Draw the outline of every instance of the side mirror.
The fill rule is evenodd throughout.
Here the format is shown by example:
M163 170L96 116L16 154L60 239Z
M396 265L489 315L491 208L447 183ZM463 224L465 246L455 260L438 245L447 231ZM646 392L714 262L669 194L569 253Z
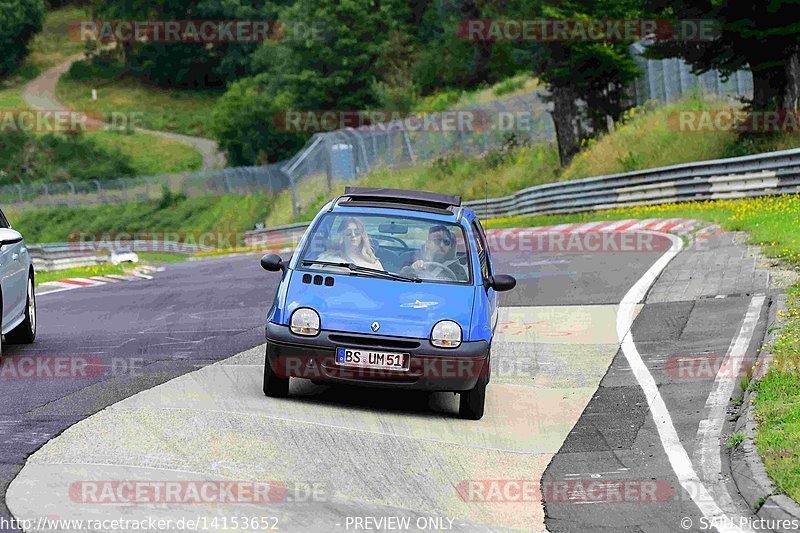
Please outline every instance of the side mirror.
M276 254L267 254L262 257L260 261L262 268L268 271L274 272L281 271L285 270L286 265L282 260L280 256Z
M0 228L0 246L18 243L23 240L23 236L17 231L10 228Z
M516 286L516 279L512 276L503 274L499 274L491 277L489 281L488 286L492 287L496 291L501 292L508 291L512 289Z

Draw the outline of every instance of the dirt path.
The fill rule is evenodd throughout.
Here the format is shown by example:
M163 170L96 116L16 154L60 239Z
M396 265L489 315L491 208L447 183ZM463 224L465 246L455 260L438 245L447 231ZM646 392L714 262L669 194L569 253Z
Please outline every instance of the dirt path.
M46 71L25 85L22 97L31 108L39 110L53 110L67 108L56 98L56 87L60 76L68 71L72 63L83 58L83 54L71 57L66 61ZM226 165L225 155L220 151L216 141L204 138L190 136L169 132L137 128L137 131L158 136L191 145L203 156L203 170L222 168Z

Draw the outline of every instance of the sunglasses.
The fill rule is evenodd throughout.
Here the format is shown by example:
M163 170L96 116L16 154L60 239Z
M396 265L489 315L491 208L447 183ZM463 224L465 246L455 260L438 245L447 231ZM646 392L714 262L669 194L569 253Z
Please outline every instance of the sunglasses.
M344 235L353 236L361 236L363 232L359 229L350 229L343 231Z
M440 245L444 244L445 246L449 246L453 243L450 239L446 238L434 238L433 241L435 244Z

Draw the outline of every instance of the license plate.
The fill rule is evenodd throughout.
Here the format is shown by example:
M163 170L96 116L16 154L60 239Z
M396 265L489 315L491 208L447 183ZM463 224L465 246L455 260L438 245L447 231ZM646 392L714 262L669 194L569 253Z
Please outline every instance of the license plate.
M350 348L337 348L336 353L336 364L343 366L386 369L400 371L407 371L409 354L375 351L366 349Z

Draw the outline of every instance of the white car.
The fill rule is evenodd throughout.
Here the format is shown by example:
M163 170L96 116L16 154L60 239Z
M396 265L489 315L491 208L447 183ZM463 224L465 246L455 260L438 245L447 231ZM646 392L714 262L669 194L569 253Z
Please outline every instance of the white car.
M139 263L139 258L137 253L130 251L132 252L122 252L118 253L112 252L109 259L110 262L115 265L118 265L125 262Z
M33 342L36 336L36 308L34 286L34 270L31 258L22 235L11 227L5 215L0 210L0 283L1 329L5 342L12 344L28 344ZM0 355L2 352L2 342L0 342Z

